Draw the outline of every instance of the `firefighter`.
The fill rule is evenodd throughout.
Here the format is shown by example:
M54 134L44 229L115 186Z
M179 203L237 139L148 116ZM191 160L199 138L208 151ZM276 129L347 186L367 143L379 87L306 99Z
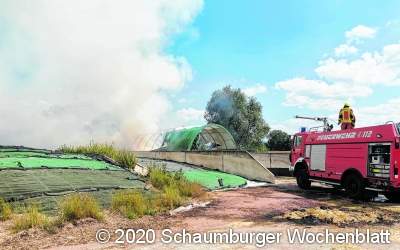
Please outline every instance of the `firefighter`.
M342 124L341 125L341 128L342 130L351 129L355 127L355 123L356 119L352 109L351 109L350 105L346 103L340 111L339 114L338 125Z

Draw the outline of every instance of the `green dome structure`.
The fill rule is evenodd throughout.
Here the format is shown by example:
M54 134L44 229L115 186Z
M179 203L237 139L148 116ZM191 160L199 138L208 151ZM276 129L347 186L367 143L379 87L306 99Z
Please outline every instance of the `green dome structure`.
M186 151L219 150L235 150L237 147L235 142L232 136L227 129L220 125L211 123L203 126L181 128L175 129L166 133L161 147L157 150L168 151Z

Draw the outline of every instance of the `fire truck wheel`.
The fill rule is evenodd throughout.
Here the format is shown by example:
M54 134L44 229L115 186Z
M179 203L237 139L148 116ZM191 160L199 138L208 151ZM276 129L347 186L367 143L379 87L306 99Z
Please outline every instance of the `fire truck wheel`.
M305 169L299 169L296 174L296 179L298 187L300 187L302 189L309 189L311 186L311 181L309 180L309 176Z
M400 201L400 192L388 192L390 193L385 193L385 197L391 202L399 203Z
M348 197L355 199L363 199L364 197L365 186L362 179L357 175L355 174L351 174L347 176L344 182L344 185L345 191Z

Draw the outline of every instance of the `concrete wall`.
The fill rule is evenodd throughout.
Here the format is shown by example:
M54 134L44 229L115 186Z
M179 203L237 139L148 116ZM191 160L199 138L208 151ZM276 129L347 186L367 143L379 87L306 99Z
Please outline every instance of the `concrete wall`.
M246 151L203 151L171 152L157 152L135 151L134 153L139 157L175 161L190 164L237 175L244 177L250 180L263 181L274 183L275 181L275 176L262 164Z
M191 164L211 169L224 171L224 164L223 155L221 152L217 151L206 151L202 152L187 152L186 155L186 161L184 162Z
M269 151L271 152L263 153L251 153L251 155L261 163L273 173L276 175L285 175L283 176L289 175L289 164L290 166L289 155L290 151Z

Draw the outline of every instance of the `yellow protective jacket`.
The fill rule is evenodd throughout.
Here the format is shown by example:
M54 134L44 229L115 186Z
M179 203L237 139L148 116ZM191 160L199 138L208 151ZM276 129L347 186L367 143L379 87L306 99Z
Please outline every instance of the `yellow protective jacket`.
M349 107L345 107L340 110L338 123L340 124L343 123L352 123L354 125L356 120L352 109Z

